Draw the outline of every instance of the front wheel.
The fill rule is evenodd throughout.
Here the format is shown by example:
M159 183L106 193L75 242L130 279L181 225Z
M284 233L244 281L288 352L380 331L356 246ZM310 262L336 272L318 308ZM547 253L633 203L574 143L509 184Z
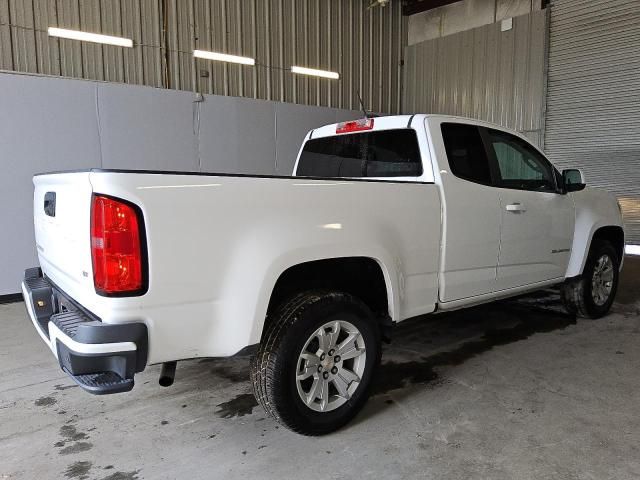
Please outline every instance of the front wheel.
M255 396L267 413L289 429L305 435L321 435L338 429L354 417L367 400L373 373L380 361L380 336L375 318L367 306L357 298L343 292L313 291L299 294L283 304L270 320L258 352L251 360L251 378Z
M608 313L613 303L618 286L620 261L616 251L609 241L594 240L585 265L583 273L578 279L568 280L562 288L562 297L565 307L569 312L585 318L600 318Z

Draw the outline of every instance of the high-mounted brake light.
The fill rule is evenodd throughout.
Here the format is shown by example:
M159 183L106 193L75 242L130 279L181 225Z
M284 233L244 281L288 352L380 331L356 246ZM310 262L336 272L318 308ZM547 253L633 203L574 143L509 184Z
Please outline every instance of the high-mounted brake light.
M338 124L336 128L336 133L347 133L361 131L369 130L373 129L374 123L374 118L365 118L357 120L344 122Z
M91 246L94 280L94 285L97 293L104 295L121 295L128 294L133 295L143 293L145 286L145 276L146 260L143 256L142 233L142 218L139 210L127 202L102 195L94 195L92 199L91 216Z

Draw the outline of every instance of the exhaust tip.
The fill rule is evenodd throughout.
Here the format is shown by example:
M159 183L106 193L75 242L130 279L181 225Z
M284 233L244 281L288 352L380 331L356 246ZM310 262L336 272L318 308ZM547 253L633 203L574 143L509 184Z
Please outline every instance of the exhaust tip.
M174 362L166 362L162 364L161 372L159 379L159 385L163 387L167 387L171 386L174 382L176 368L177 362L173 361Z

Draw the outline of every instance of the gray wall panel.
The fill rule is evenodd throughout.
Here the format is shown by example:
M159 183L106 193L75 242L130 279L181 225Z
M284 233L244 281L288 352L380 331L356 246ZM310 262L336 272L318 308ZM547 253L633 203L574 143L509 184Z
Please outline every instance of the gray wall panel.
M273 102L218 96L205 96L204 102L200 103L200 148L201 170L226 173L274 174L275 162L275 106Z
M149 169L195 171L199 168L197 158L197 138L194 129L194 95L187 92L175 92L158 89L102 83L96 83L98 95L97 101L102 150L102 164L104 168Z
M354 110L332 109L335 113L335 122L339 122L351 120L364 117L361 110ZM316 112L318 111L316 108Z
M76 169L100 165L100 154L95 109L95 96L96 84L89 82L71 82L63 79L41 78L22 75L0 75L0 217L3 227L0 237L0 294L17 293L24 268L37 265L33 228L33 190L32 177L35 173L63 169Z
M276 152L278 152L277 174L289 174L302 139L307 130L328 123L358 117L360 112L327 108L295 105L251 99L206 95L203 102L194 102L197 97L193 93L145 87L6 73L0 73L0 220L6 227L0 238L0 295L17 292L24 268L36 265L32 218L32 176L38 172L92 167L202 171L271 174L276 173Z

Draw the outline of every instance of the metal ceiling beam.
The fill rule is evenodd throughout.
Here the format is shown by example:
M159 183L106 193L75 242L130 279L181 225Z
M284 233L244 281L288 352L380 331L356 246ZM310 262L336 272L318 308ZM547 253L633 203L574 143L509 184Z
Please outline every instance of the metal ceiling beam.
M403 15L407 16L419 13L437 8L443 6L451 4L456 3L463 0L405 0L403 6Z

